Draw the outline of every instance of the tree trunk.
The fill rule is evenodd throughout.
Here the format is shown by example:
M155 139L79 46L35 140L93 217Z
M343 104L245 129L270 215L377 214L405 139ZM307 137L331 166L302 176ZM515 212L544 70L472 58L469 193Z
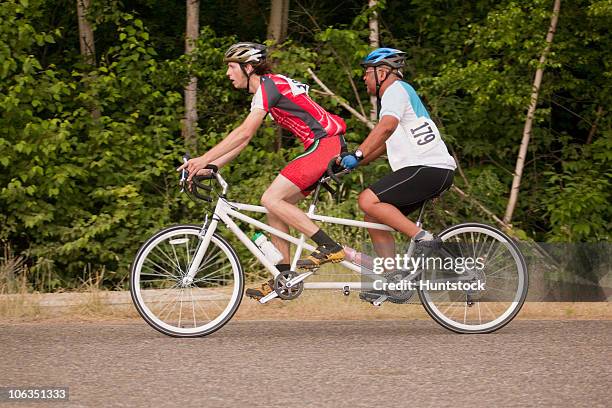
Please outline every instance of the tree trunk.
M597 130L599 120L600 120L604 113L603 106L600 105L597 110L595 119L592 125L587 138L586 143L587 144L591 144L594 136Z
M96 65L94 35L92 26L90 22L87 18L90 8L91 0L77 0L77 10L79 33L80 50L84 62L92 66L92 67ZM90 106L89 109L91 116L95 119L100 118L101 114L100 109L94 106ZM84 79L88 82L92 77L91 75L87 74Z
M267 38L273 40L276 45L286 40L288 24L289 0L271 0L271 4L270 15L267 33ZM282 139L283 131L281 127L277 127L276 131L273 149L278 152L282 146Z
M512 219L513 213L516 207L523 169L530 139L534 115L537 103L544 70L544 65L548 56L556 29L560 8L560 0L555 0L549 28L546 39L546 46L540 58L538 67L536 71L530 105L528 109L527 117L525 122L522 141L520 147L515 169L511 191L505 214L503 220L505 224L510 224Z
M197 77L191 77L187 86L184 91L185 99L185 117L183 121L182 132L184 139L186 148L195 153L197 150L197 143L196 132L198 116L197 113ZM186 6L187 6L185 53L189 54L194 50L199 31L199 0L187 0Z
M369 20L369 41L370 47L374 49L380 47L379 38L379 33L378 16L375 11L371 16ZM377 98L375 95L370 97L370 100L372 107L370 111L370 121L377 121ZM368 0L368 7L372 8L377 6L378 0Z
M87 18L91 2L91 0L77 0L77 9L80 45L80 50L84 60L87 64L94 65L95 63L95 49L93 29Z
M275 41L275 43L280 43L286 40L288 25L289 0L271 0L270 16L267 33L267 38Z

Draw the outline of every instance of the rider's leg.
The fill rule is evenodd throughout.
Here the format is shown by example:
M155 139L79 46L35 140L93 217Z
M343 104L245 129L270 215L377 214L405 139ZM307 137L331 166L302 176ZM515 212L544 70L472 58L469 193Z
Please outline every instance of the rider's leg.
M267 218L270 226L286 233L289 233L289 225L273 212L270 209L265 203L269 204L275 200L271 200L267 190L262 197L262 203L268 210ZM282 263L275 265L280 272L290 269L290 256L289 243L279 237L272 235L271 238L273 245L280 251L283 256ZM246 289L246 295L257 300L272 292L274 281L271 279L258 286ZM306 196L300 192L289 191L284 194L279 194L285 202L294 205Z
M281 174L274 181L266 191L262 197L262 203L268 210L271 213L283 222L293 227L315 241L319 245L317 249L310 258L315 257L307 264L301 263L301 267L315 267L327 262L338 262L344 260L344 252L342 248L338 243L334 241L323 231L296 206L288 202L285 197L292 196L302 191L294 183Z
M372 190L368 188L361 193L359 197L359 206L366 214L378 220L378 222L385 224L396 230L401 232L410 237L413 237L422 230L417 225L407 218L398 208L391 204L381 202L380 200ZM385 231L377 231L381 232Z
M293 197L297 195L303 196L300 189L282 175L278 175L277 177L264 193L261 199L261 203L268 210L270 215L276 219L295 228L309 237L315 234L319 228L315 223L311 220L293 203L288 200L288 197Z
M424 230L406 217L404 213L392 204L381 202L377 195L370 189L366 189L359 195L359 206L368 216L378 220L377 222L385 224L397 230L414 239L417 244L426 247L438 248L441 243L438 237L428 231ZM395 252L393 238L390 233L385 231L373 230L368 230L372 238L376 251L379 256L390 257L395 257Z
M388 231L379 230L375 229L368 229L368 233L369 233L373 243L375 252L378 256L386 258L390 258L395 257L395 242L392 234ZM384 224L384 222L373 216L366 213L364 218L366 222L380 223Z
M290 250L289 243L278 236L272 235L271 240L275 247L280 251L283 256L283 264L290 264ZM273 212L269 210L267 215L268 223L270 226L288 234L289 232L289 225ZM300 192L289 193L289 194L283 198L284 201L294 206L306 196ZM262 202L264 202L264 198L262 196ZM266 203L269 198L266 197ZM263 194L266 196L267 192Z

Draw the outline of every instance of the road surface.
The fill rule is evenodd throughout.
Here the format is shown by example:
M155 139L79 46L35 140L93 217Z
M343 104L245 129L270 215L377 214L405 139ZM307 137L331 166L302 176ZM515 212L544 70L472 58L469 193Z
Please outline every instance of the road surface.
M264 406L269 407L508 407L527 406L612 407L612 321L515 321L496 333L487 335L457 335L439 327L432 321L243 321L231 322L213 335L196 339L176 339L159 334L139 319L125 322L0 324L0 386L69 386L70 402L9 404L0 402L0 406L23 406L228 407Z

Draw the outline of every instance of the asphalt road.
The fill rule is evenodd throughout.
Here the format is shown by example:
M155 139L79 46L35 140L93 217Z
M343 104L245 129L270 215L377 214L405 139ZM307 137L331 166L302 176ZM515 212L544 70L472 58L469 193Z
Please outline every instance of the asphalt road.
M159 334L140 320L125 323L52 323L0 325L0 386L68 386L70 402L0 404L4 406L23 406L230 407L263 406L286 407L510 407L527 406L612 407L612 321L515 321L497 333L486 335L457 335L440 328L432 321L383 321L231 322L213 335L197 339L175 339Z

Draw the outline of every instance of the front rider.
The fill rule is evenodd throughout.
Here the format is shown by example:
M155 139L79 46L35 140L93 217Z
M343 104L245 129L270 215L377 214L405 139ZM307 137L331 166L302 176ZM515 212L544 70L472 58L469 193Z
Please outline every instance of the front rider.
M419 208L424 201L436 196L451 186L456 165L428 112L412 86L403 80L402 70L406 54L399 50L388 48L379 48L370 53L363 61L364 73L363 79L369 94L377 96L379 117L379 122L353 154L345 154L341 161L343 167L351 169L374 160L386 151L392 172L374 183L359 195L359 206L364 212L366 221L385 224L409 237L413 237L418 246L436 248L441 244L441 240L429 232L420 228L406 216ZM395 245L391 232L368 229L377 254L383 257L395 257Z
M344 151L345 122L339 117L326 111L308 96L308 86L281 75L273 74L266 58L267 51L265 45L243 42L232 45L225 54L224 61L227 65L227 75L236 89L244 89L253 96L249 114L244 121L216 146L201 156L190 160L178 169L186 168L189 172L188 182L194 174L202 174L207 164L214 164L221 167L231 161L245 148L268 114L281 126L295 135L304 144L305 152L289 162L263 194L261 201L268 211L269 225L288 234L290 225L312 239L319 247L305 259L298 261L301 268L315 268L326 262L341 262L344 258L343 248L316 225L296 206L297 202L307 196L324 173L330 160ZM289 242L272 235L272 242L283 255L282 263L275 266L282 272L290 268ZM248 289L245 294L258 300L272 291L273 280L268 280L258 288Z

